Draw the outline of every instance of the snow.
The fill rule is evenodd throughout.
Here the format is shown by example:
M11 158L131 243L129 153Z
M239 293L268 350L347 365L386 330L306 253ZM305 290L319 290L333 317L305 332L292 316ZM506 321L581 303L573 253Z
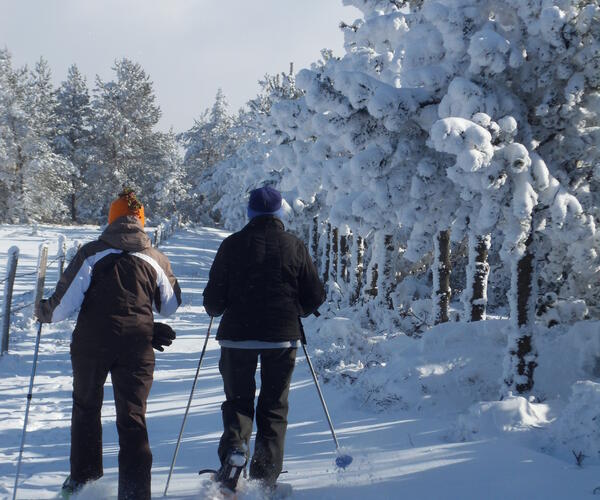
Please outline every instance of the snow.
M590 381L579 381L572 387L572 394L566 407L550 428L550 434L548 446L549 450L562 456L566 459L570 459L570 454L583 453L583 462L600 463L600 451L596 444L600 441L600 427L598 423L600 419L600 384Z
M293 498L319 499L416 498L502 499L507 498L588 498L597 485L600 468L600 346L598 322L582 321L571 326L535 327L538 358L535 392L529 399L511 394L499 401L503 360L506 349L508 320L493 318L481 323L445 323L412 338L385 322L380 328L361 324L357 310L349 308L305 320L309 349L343 450L355 458L346 471L335 469L335 449L306 362L300 353L292 385L283 480L294 485ZM190 228L177 232L163 246L183 289L183 306L170 322L179 336L164 353L158 353L155 379L148 405L148 424L153 455L153 497L161 497L209 319L203 312L201 292L218 245L228 232L205 228ZM68 351L72 321L44 326L18 498L53 498L68 472L71 372ZM220 406L223 396L218 367L218 346L211 336L187 423L168 497L182 499L219 498L197 473L198 469L217 465L216 450L221 429ZM36 330L25 309L14 314L10 353L0 358L0 498L11 497ZM64 227L39 226L35 235L28 226L0 226L0 262L5 264L9 248L16 244L21 250L18 273L34 269L39 243L49 241L49 255L55 255L60 234L65 234L68 247L73 240L87 241L99 235L95 226ZM115 497L117 485L117 439L111 385L107 384L103 414L105 478L86 488L80 497L99 500ZM15 304L24 303L31 295L35 276L18 278L15 289ZM243 482L238 498L246 500L262 498L255 484ZM55 262L49 266L46 296L57 278ZM582 454L582 467L576 466L573 452Z
M534 428L540 428L549 423L548 415L549 411L548 405L532 403L522 396L515 396L510 392L505 399L499 401L478 403L470 407L468 413L459 417L458 428L460 435L466 440L472 440L482 435L490 437L502 433L516 433Z

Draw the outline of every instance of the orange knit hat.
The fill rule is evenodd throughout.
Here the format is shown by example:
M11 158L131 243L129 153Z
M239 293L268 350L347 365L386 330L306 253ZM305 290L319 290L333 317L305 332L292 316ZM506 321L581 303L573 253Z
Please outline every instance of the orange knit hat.
M108 223L110 224L120 217L129 215L136 216L141 222L143 227L145 223L144 208L143 206L136 197L135 194L131 188L124 188L117 199L110 206L108 218Z

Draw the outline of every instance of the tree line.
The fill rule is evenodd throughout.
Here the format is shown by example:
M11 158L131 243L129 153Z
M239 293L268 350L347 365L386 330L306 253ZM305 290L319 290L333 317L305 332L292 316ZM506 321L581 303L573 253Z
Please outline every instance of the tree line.
M191 219L204 212L200 206L203 199L197 192L204 171L207 166L222 160L235 144L235 120L225 112L227 105L223 92L218 92L213 107L202 112L191 129L179 134L157 130L161 112L154 93L152 81L139 64L125 58L115 61L113 68L114 78L107 82L97 76L92 90L76 65L70 67L66 78L57 88L53 87L51 73L47 61L41 58L32 69L14 66L8 48L0 51L0 222L23 223L39 222L104 223L111 200L125 184L141 194L151 218L165 217L176 211Z

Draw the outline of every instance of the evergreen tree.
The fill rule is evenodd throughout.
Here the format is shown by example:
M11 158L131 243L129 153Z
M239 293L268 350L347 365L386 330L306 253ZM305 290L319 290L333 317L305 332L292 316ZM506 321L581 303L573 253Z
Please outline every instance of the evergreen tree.
M206 189L206 185L210 183L216 165L230 157L239 145L239 141L236 132L236 120L228 113L228 104L224 94L220 88L216 95L214 103L210 110L206 109L195 122L192 128L177 137L185 150L184 163L186 174L186 183L191 186L191 190L195 197L194 217L199 217L206 222L210 221L206 214L211 214L214 218L219 219L218 212L211 212L218 196L216 192Z
M167 216L177 213L184 215L188 215L191 210L191 199L189 195L190 187L185 180L186 174L180 153L176 136L172 130L169 133L160 135L161 146L157 149L160 153L155 160L163 163L162 172L157 180L153 196L156 200L156 205L157 213ZM160 167L157 171L161 172Z
M85 79L79 71L76 65L72 65L68 71L67 79L60 86L57 93L56 122L57 120L56 133L53 144L55 152L69 161L73 167L71 178L71 194L68 200L71 222L81 222L85 220L81 213L89 212L87 205L91 190L95 189L94 180L87 178L91 152L91 110L89 93Z
M88 215L103 220L107 213L110 201L125 183L133 188L145 202L148 214L159 215L158 210L160 205L156 188L157 183L166 181L171 174L174 147L172 134L164 134L154 130L160 118L161 112L155 97L151 80L140 65L127 59L115 61L114 69L116 76L116 80L105 82L97 77L92 103L93 119L92 129L93 141L93 153L86 177L95 183L96 189L90 192L90 211Z
M25 112L25 93L27 72L27 68L13 69L11 56L7 49L0 49L0 190L3 195L0 199L3 206L1 211L3 220L15 223L27 219L27 213L23 210L26 198L25 177L25 170L26 156L24 147L31 131Z
M42 58L31 73L25 68L13 69L10 53L3 49L0 53L0 97L2 101L0 120L2 147L0 172L1 190L7 192L5 219L14 222L47 221L62 220L67 213L64 201L70 190L68 180L71 170L70 163L52 151L50 142L55 134L55 117L56 99L52 89L50 72L46 63Z
M214 171L198 189L202 196L215 201L212 208L228 229L239 230L247 222L244 204L239 201L247 196L249 191L266 183L277 184L282 176L283 165L268 162L268 154L276 144L290 139L274 122L271 112L275 103L292 101L300 97L302 93L297 89L291 69L289 74L267 75L259 83L261 89L258 95L248 102L247 109L240 111L234 120L229 135L231 144L235 145L235 152L215 166Z
M226 98L220 88L216 95L214 104L210 110L205 110L191 129L181 134L180 139L185 149L184 164L192 176L198 177L205 170L215 165L230 155L235 148L230 133L233 123L233 119L228 113L228 104Z
M319 237L316 253L323 257L321 269L329 280L328 264L335 265L333 233L362 236L367 277L363 289L371 295L394 284L394 276L403 271L389 265L385 241L397 241L405 258L427 263L435 238L448 250L448 235L456 242L470 241L469 291L463 297L472 307L486 304L487 257L502 261L507 277L494 283L507 284L512 328L507 353L505 389L525 392L532 388L536 354L532 328L538 291L545 297L552 295L555 302L585 300L590 315L599 315L599 266L597 135L600 112L598 94L600 9L594 1L564 0L506 1L450 0L407 2L392 0L344 0L363 11L363 18L344 28L346 53L339 59L324 51L323 60L298 73L297 85L305 94L296 99L272 104L267 117L271 124L261 166L240 162L235 178L275 181L304 223L311 224L316 214L321 226L311 233ZM443 319L443 306L449 290L438 270L448 271L447 252L436 252L433 270L436 290L434 318ZM239 198L239 194L227 193L221 200Z

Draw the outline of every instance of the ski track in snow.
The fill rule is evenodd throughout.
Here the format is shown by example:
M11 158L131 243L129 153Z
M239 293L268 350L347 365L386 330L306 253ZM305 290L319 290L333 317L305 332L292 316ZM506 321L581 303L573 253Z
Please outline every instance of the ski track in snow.
M497 438L464 442L448 442L450 422L432 413L391 410L383 413L372 413L359 409L347 393L325 384L321 384L342 446L355 460L345 471L336 469L334 445L304 357L299 353L290 396L290 409L284 468L287 472L280 479L293 485L295 499L575 499L592 497L594 487L600 485L600 466L579 467L528 448L513 440ZM177 332L177 340L163 353L157 352L155 378L148 404L147 419L154 460L152 482L153 498L161 498L209 320L202 307L202 293L215 252L226 233L215 229L199 228L179 231L160 248L170 259L183 291L183 305L173 317L166 320ZM71 376L69 342L73 321L44 325L20 481L18 499L54 498L69 470L69 445L71 398ZM219 348L214 339L215 323L200 374L169 491L169 498L188 499L219 498L218 493L197 474L198 469L217 466L216 450L221 430L220 406L223 396L218 366ZM35 326L28 320L29 308L16 313L9 354L0 358L0 498L11 498L35 340ZM3 278L8 247L16 243L21 249L19 273L35 268L38 244L46 237L50 242L50 259L56 250L56 235L65 233L69 239L89 240L97 236L99 229L91 225L72 228L49 226L39 227L40 236L23 226L0 226L0 265ZM104 478L82 490L79 499L101 500L116 497L118 444L112 389L107 382L103 410ZM34 277L16 282L15 305L29 301ZM243 481L238 499L261 499L257 486ZM56 270L48 270L46 297L56 280Z

